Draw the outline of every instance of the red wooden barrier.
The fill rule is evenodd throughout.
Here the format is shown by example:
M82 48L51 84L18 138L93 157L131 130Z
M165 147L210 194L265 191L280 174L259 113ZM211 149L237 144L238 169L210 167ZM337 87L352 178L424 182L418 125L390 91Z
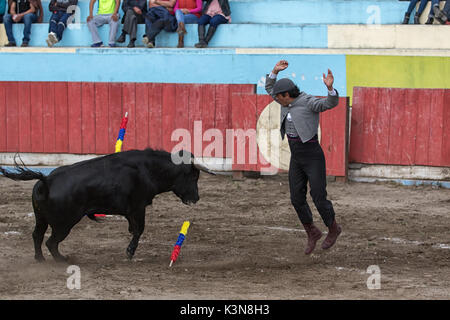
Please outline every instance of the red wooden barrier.
M184 129L191 134L191 149L197 157L206 152L207 156L226 157L236 153L237 138L234 143L227 142L227 129L256 130L256 124L259 116L263 110L272 100L270 96L254 94L255 85L224 84L177 84L143 83L19 82L0 82L0 152L29 152L91 154L105 154L114 152L117 131L124 113L129 112L129 124L122 150L149 147L171 151L180 141L171 141L171 134L176 129ZM340 107L323 113L321 119L323 145L327 161L328 174L339 176L346 176L345 147L346 99L342 98ZM246 137L244 163L233 167L237 170L249 170L256 171L269 166L254 143L251 152L247 147L250 142L257 142ZM223 141L215 141L215 133L220 133ZM219 155L220 147L213 148L214 142L221 144L223 148ZM209 129L214 129L209 136L204 134Z
M383 88L371 88L355 87L352 111L350 147L349 157L351 162L378 164L413 165L444 166L450 166L450 145L449 141L450 133L450 89L405 89Z

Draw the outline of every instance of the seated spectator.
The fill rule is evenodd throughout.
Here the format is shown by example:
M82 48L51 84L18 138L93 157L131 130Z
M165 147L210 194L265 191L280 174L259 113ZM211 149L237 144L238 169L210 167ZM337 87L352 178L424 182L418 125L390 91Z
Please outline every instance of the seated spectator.
M0 0L0 23L3 23L3 17L6 11L6 1L8 0Z
M177 48L184 48L184 35L187 33L185 28L185 24L197 24L200 16L201 16L202 6L202 0L177 0L174 9L175 16L178 24L177 32L178 34L178 43Z
M199 42L194 46L198 48L203 48L207 47L217 28L219 24L222 24L231 22L231 12L228 0L207 0L204 6L202 11L203 13L198 22L198 32ZM207 33L205 37L206 25L210 23L210 25Z
M414 17L414 24L420 24L419 19L425 9L428 2L428 0L421 0L419 7ZM403 24L408 24L409 22L410 16L416 5L419 0L410 0L410 3L406 13L404 17ZM430 12L427 20L425 24L433 24L434 19L434 15L433 10L430 10ZM431 0L432 2L432 8L435 4L439 4L439 0Z
M124 0L122 5L122 9L124 13L124 17L122 19L123 26L122 33L117 40L118 43L124 43L126 39L126 34L128 34L130 39L128 46L129 49L135 47L136 36L137 30L137 24L144 23L144 17L147 11L147 5L146 0Z
M438 3L433 6L433 10L436 20L441 24L450 24L449 17L450 19L450 1L448 0L447 0L443 8L443 10L440 10Z
M51 0L49 4L49 9L52 14L50 18L49 27L49 32L48 37L45 41L50 48L58 42L62 40L63 33L67 25L67 21L74 13L78 0ZM71 8L69 7L74 6Z
M163 29L168 32L174 32L177 28L177 23L175 18L173 14L173 11L176 0L149 0L149 9L145 17L145 21L146 25L144 38L143 39L143 43L149 48L155 48L155 38Z
M118 29L119 23L119 16L118 11L120 7L120 0L98 0L98 7L97 15L93 16L93 10L94 4L97 0L91 0L89 7L89 15L87 18L87 24L92 36L93 42L92 47L99 47L103 45L98 33L98 27L102 26L105 24L109 24L109 38L108 43L109 47L115 47L115 43L116 35Z
M43 14L42 5L40 0L10 0L8 4L9 4L9 13L4 15L4 24L6 32L8 39L8 43L4 46L9 47L16 47L16 42L12 30L12 23L24 23L23 40L21 46L26 48L29 44L31 33L31 29L32 23L38 22L42 22L43 18Z

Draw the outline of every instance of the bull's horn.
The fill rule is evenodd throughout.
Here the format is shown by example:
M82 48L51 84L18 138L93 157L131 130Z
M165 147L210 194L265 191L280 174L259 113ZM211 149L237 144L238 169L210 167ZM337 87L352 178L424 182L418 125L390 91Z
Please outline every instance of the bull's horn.
M210 174L215 175L215 173L213 172L206 166L197 159L195 158L194 157L193 162L194 166L198 169L205 172Z

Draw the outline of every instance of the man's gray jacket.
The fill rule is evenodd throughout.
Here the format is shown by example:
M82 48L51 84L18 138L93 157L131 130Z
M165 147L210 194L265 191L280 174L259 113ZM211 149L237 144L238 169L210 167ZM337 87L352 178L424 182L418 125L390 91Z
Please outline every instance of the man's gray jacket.
M318 133L319 119L319 113L333 108L337 106L339 102L339 96L336 89L336 94L335 96L328 94L327 98L320 98L301 92L299 96L289 105L281 107L280 124L282 138L284 139L285 131L283 124L288 113L291 113L292 120L302 142L306 142L312 138ZM277 78L271 78L267 74L265 88L268 94L272 96L274 100L278 102L272 94L272 90Z

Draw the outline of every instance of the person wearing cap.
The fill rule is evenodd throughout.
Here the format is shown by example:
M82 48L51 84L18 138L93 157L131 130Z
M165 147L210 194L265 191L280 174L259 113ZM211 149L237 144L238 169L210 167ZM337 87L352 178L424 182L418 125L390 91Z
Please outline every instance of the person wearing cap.
M327 199L326 182L326 167L324 154L318 140L319 113L337 107L339 100L338 92L333 88L334 78L330 68L327 75L323 74L323 81L328 89L328 96L324 98L318 98L300 91L293 81L287 78L277 80L278 73L288 67L288 61L282 60L276 64L271 73L266 76L265 90L281 105L280 128L282 139L287 136L291 154L289 169L289 184L291 201L304 228L308 237L305 254L310 254L315 249L316 243L322 236L322 232L314 224L311 210L306 200L308 181L310 185L310 193L314 203L323 221L328 228L328 234L322 244L322 249L328 249L333 246L342 230L335 220L335 214L332 203Z

